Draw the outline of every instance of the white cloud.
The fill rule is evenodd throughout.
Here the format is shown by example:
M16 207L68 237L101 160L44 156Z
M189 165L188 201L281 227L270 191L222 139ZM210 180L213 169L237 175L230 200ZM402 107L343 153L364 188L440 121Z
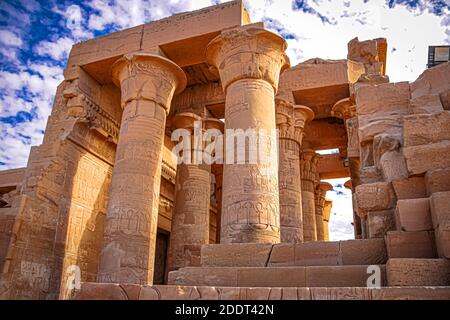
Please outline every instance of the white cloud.
M65 24L67 28L71 31L71 36L76 42L83 41L89 39L93 37L93 32L87 29L85 25L86 22L85 15L79 5L71 5L64 10L57 9L57 7L52 10L61 15L65 20Z
M22 46L23 43L21 38L14 33L10 31L6 30L0 30L0 42L7 46L18 47Z
M68 37L62 37L53 42L45 40L37 44L34 49L37 54L45 56L49 56L56 60L60 60L67 57L74 43L74 40Z
M88 5L96 12L89 16L88 23L89 28L96 30L103 30L106 26L111 25L119 29L127 28L146 23L151 21L160 19L171 15L177 13L200 9L217 3L226 2L222 0L168 0L93 0Z
M412 12L402 5L398 5L393 8L389 8L384 0L372 0L366 4L363 0L341 1L333 1L317 0L307 2L312 8L336 24L323 23L317 15L292 10L292 0L286 0L271 1L265 0L244 0L253 21L260 21L268 17L282 22L284 26L289 32L294 33L302 38L288 41L289 47L287 52L291 59L292 65L311 58L318 57L326 59L345 59L347 54L347 43L353 38L357 36L362 40L384 37L388 40L387 72L392 82L405 81L413 81L424 71L427 61L428 45L450 43L448 22L444 22L449 13L448 9L443 17L439 17L426 10Z
M3 94L0 98L0 117L15 117L19 112L32 114L33 119L30 121L20 122L16 124L12 123L0 122L0 134L1 138L0 151L0 162L6 163L0 167L4 169L19 167L26 165L28 158L30 147L42 143L43 133L47 119L50 113L56 88L63 79L62 73L63 69L59 67L41 63L35 63L28 65L22 65L23 71L15 73L4 71L0 71L0 90Z

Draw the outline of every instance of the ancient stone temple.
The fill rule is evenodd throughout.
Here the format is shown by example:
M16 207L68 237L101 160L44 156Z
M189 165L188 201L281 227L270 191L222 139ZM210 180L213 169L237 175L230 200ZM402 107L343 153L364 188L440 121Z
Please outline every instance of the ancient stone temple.
M292 67L285 52L287 45L283 38L265 28L263 23L252 23L241 1L233 1L193 12L184 13L73 45L64 74L64 80L58 87L42 144L32 148L26 168L0 171L0 299L431 299L450 299L450 62L426 70L415 82L390 83L386 73L387 39L348 42L348 59L336 60L311 59ZM192 162L180 163L172 151L178 142L172 139L174 132L203 133L214 131L220 134L249 128L278 134L264 136L266 161L229 161L228 151L221 158L216 151L209 153L215 160L210 164L197 157L206 142L184 137L189 146L182 154ZM329 241L329 225L332 203L325 194L333 187L323 180L347 177L353 200L354 240ZM316 152L332 149L339 152L320 154ZM245 155L253 150L245 145Z

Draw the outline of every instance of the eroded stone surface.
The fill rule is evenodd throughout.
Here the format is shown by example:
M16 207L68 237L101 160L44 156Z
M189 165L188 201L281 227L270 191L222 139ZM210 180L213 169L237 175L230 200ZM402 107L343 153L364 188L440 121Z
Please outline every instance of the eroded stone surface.
M450 286L450 261L446 259L389 259L386 265L387 281L389 286L421 286L425 285L434 286Z
M385 238L388 256L390 258L436 258L436 250L433 232L427 231L417 231L413 232L397 231L389 231Z
M417 199L398 200L395 212L396 216L396 224L398 230L409 231L423 231L432 230L433 228L430 209L430 202L428 198L421 198Z
M450 258L450 224L448 215L450 184L450 81L449 62L426 70L414 83L390 83L386 71L387 40L382 38L364 41L351 40L347 60L311 59L289 69L285 39L264 29L263 23L252 23L241 1L233 1L197 11L178 15L77 44L72 49L62 83L58 87L42 145L32 148L27 168L0 173L0 299L65 299L71 297L70 280L79 275L84 284L78 299L366 299L449 298L447 288L366 288L367 265L384 264L387 258L427 258L420 261L390 259L391 283L433 285L447 282L443 258ZM265 148L270 157L267 163L196 165L177 165L171 150L174 146L169 134L184 114L233 129L280 129L279 151L274 135ZM319 180L351 176L355 237L362 240L325 242L332 209ZM182 268L169 274L170 283L189 283L194 286L149 286L153 280L164 283L168 270ZM315 151L336 148L340 153L320 156ZM398 231L393 231L396 208Z

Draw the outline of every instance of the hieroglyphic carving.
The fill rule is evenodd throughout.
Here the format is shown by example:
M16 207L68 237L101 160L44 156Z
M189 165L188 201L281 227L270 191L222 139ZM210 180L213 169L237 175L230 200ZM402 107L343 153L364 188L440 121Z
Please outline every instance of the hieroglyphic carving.
M347 119L345 123L346 124L346 128L348 139L347 152L347 156L350 158L355 157L359 157L360 156L359 151L359 147L358 126L358 119L357 117L353 117L348 119Z
M168 260L168 270L171 271L189 265L193 257L191 254L199 249L201 245L209 243L210 235L210 217L211 187L211 166L209 162L205 163L203 158L198 160L194 155L198 148L204 150L203 145L207 142L203 141L198 141L191 144L189 152L192 156L187 159L189 163L182 162L177 165L177 173L175 187L175 197L174 210ZM223 123L216 119L204 119L192 113L178 113L171 121L174 130L179 129L187 130L192 134L204 133L208 129L213 128L223 132Z
M276 121L279 137L279 169L278 173L279 177L280 215L281 227L281 241L295 243L303 242L303 224L302 205L301 184L300 161L300 151L303 135L303 130L307 122L311 121L313 117L313 113L309 108L301 106L295 106L283 100L276 99Z
M63 263L60 290L60 298L68 298L71 288L67 286L70 266L74 265L80 268L80 281L95 281L98 267L98 259L101 247L104 228L104 224L107 202L107 195L110 184L112 169L110 165L87 153L79 159L77 166L74 170L72 184L72 195L67 214L67 219L62 221L60 228L62 235L59 237L65 237L65 251Z
M168 269L169 271L184 267L189 259L185 256L186 250L189 246L205 244L209 244L209 230L210 226L209 219L210 212L209 208L210 200L210 173L209 166L181 164L177 168L177 175L175 197L175 206L172 221L172 230L171 235L168 262Z
M113 66L113 82L120 87L123 112L115 165L113 173L108 206L103 250L101 254L98 281L103 282L122 282L138 284L148 284L153 282L153 271L161 176L162 148L164 144L164 134L165 122L173 94L184 89L186 78L182 70L174 63L164 57L148 54L133 54L119 59Z
M331 184L325 182L321 182L316 186L315 193L315 207L316 219L317 241L321 241L325 240L324 221L324 212L326 192L333 188ZM329 221L329 215L328 218Z
M315 209L315 187L319 181L318 180L317 164L318 160L318 155L312 149L302 150L301 167L302 203L303 221L304 241L313 241L317 240L316 214Z
M264 129L270 132L276 128L275 115L274 96L278 86L280 72L288 66L288 59L285 53L286 43L282 38L261 28L253 27L239 27L224 31L207 45L207 61L218 69L223 87L226 94L225 115L225 129ZM224 164L221 228L221 242L225 243L266 242L280 242L279 194L278 185L278 161L276 153L272 153L265 163L258 162L254 164Z
M181 93L174 97L171 108L171 113L177 114L180 113L191 112L199 116L204 117L206 116L206 112L205 107L208 105L215 104L224 103L225 99L225 95L222 88L219 83L207 83L209 84L197 85L191 86L187 88Z

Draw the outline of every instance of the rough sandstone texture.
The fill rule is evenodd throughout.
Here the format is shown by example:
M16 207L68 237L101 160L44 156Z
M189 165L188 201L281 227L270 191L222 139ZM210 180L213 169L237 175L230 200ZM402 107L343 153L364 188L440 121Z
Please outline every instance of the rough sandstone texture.
M389 286L422 286L426 285L433 286L450 286L450 261L446 259L389 259L386 265L387 281Z
M429 231L416 231L412 232L400 231L388 231L385 238L388 256L390 258L436 258L436 248L434 236L434 233Z
M432 230L433 228L430 209L430 202L428 198L419 198L417 199L398 200L395 212L396 216L396 224L398 230L407 231L423 231Z
M266 242L275 243L280 242L280 220L278 174L277 148L272 147L275 143L271 135L276 127L275 118L275 95L278 89L279 75L281 70L289 66L289 60L284 52L287 46L284 39L261 28L250 27L242 29L237 28L224 31L209 43L206 52L208 62L217 68L221 78L222 86L226 96L225 107L225 129L250 129L265 130L269 136L264 149L267 153L267 161L260 160L255 163L225 164L223 171L221 233L221 243ZM246 49L249 44L252 49L251 53Z
M450 300L450 289L447 287L417 287L415 288L407 287L365 288L357 287L331 287L327 288L321 287L312 288L304 287L284 287L268 288L235 287L175 286L166 286L157 285L153 286L137 286L135 297L140 300L418 300ZM74 299L79 300L124 300L131 299L127 294L125 285L113 284L89 283L83 283L81 290L74 292Z
M384 264L387 260L387 253L384 239L360 239L334 242L330 241L323 241L293 244L289 243L276 244L272 245L266 244L219 244L203 246L201 252L201 265L205 267L210 267L214 266L221 267L261 267L306 266L322 266L355 265Z
M169 285L186 285L191 286L195 284L200 286L253 287L273 287L277 286L288 287L363 287L367 285L368 274L367 271L368 265L349 265L347 266L304 266L268 268L264 267L189 267L170 272L168 281ZM384 267L379 265L381 272L381 285L385 283Z
M242 1L237 0L196 11L177 15L73 45L64 74L64 80L58 87L42 144L32 148L26 168L0 172L0 299L116 299L120 300L199 299L289 299L300 300L359 299L449 299L450 217L450 61L426 70L415 82L390 83L386 74L387 40L382 38L364 41L350 40L346 60L311 59L289 68L285 39L265 29L263 23L252 23ZM217 129L267 129L262 150L269 161L216 164L177 164L172 153L171 131L178 128L192 130L192 120L202 120L203 131L211 126ZM333 217L326 193L331 187L320 180L350 177L345 185L352 193L355 240L329 242L328 224ZM392 287L367 288L368 265L380 265L382 285ZM73 293L70 282L80 274L82 289ZM338 149L338 154L318 155L317 150ZM151 285L168 282L190 286ZM269 132L279 128L278 138Z

